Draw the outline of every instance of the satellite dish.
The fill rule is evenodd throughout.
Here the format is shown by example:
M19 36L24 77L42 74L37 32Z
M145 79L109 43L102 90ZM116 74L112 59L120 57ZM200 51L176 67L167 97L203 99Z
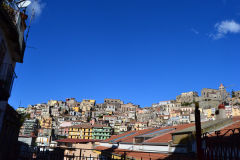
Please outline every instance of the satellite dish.
M21 8L25 8L31 4L31 1L29 0L25 0L23 1L17 2L18 7Z

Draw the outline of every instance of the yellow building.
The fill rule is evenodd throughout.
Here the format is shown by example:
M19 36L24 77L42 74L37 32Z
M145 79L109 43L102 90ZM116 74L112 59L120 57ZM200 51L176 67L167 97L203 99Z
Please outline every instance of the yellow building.
M76 106L77 107L73 107L73 109L75 112L79 112L80 111L80 107Z
M52 128L52 118L43 118L40 120L40 124L41 128Z
M80 105L80 110L81 108L83 112L90 111L92 107L93 108L95 106L95 102L97 101L94 100L82 100L81 104Z
M211 108L209 109L203 109L203 112L202 113L207 116L208 120L210 118L212 118L212 114L216 114L214 113L212 113L212 109Z
M92 139L92 128L94 128L90 125L77 125L69 127L69 134L68 138L75 139Z
M233 107L232 108L232 116L240 116L240 111L239 107L235 106Z
M59 103L58 102L57 100L49 100L48 103L49 106L54 106Z
M181 114L180 110L174 110L170 112L170 118L177 117L179 117Z

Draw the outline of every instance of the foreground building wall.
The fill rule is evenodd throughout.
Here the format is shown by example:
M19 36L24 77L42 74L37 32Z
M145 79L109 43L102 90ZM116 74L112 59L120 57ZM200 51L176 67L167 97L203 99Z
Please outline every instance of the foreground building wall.
M7 160L15 159L16 154L11 153L17 153L17 145L18 139L17 139L19 131L20 126L19 122L20 118L17 112L8 104L8 100L11 94L13 82L16 77L14 70L17 62L23 63L23 57L25 48L24 35L24 31L26 28L25 20L28 17L19 11L13 8L17 8L15 2L10 2L5 0L1 0L0 3L0 159Z

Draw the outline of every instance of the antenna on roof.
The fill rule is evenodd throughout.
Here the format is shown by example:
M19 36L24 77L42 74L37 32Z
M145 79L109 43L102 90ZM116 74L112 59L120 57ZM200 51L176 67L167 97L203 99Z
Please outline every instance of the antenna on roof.
M20 98L19 107L21 107L21 100Z

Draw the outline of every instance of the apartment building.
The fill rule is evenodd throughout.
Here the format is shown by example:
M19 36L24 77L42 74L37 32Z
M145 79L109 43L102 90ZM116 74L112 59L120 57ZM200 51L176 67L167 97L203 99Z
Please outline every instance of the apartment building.
M19 114L23 114L26 113L26 108L22 107L18 107L16 110Z
M240 98L240 91L236 91L234 92L233 93L233 97Z
M82 100L81 105L80 103L80 108L83 112L90 111L93 107L94 109L95 103L97 101L94 100Z
M68 133L69 132L68 138L73 139L92 139L92 134L93 128L92 130L93 126L92 125L88 125L87 123L87 125L83 124L84 125L76 125L69 127Z
M136 122L134 126L134 130L139 131L140 130L147 129L148 125L148 123L146 122Z
M82 124L80 125L76 125L68 127L68 138L73 139L89 139L104 140L108 138L112 135L112 131L111 127L109 127L104 125L94 124L96 125L86 124Z
M131 103L126 103L128 104L122 104L121 107L121 111L124 112L136 112L139 107L139 105L135 105Z
M103 125L93 125L93 128L92 139L103 140L110 138L111 134L112 136L112 131L111 127L110 127Z
M98 156L97 152L93 150L95 146L99 145L99 141L101 140L87 139L67 139L69 138L65 139L57 140L57 146L60 147L65 148L64 155L68 155L69 157L73 157L81 159L95 159L97 158L92 158ZM82 149L82 151L79 150ZM67 157L66 159L68 159ZM73 149L74 148L76 149Z
M48 118L43 118L40 120L40 124L41 128L47 128L51 129L52 127L52 118L50 117Z
M77 102L75 98L67 98L66 101L66 105L70 107L72 107L76 106Z
M30 136L36 136L37 134L38 124L38 120L36 119L26 119L21 128L20 131L19 135Z
M16 63L22 63L23 61L24 53L25 49L24 32L26 28L26 23L27 15L20 10L16 5L15 1L0 0L0 159L6 159L10 160L15 158L13 153L15 153L18 140L18 135L20 127L19 122L20 118L17 112L8 104L8 100L10 96L14 80L17 77L14 71L15 69Z
M104 98L104 102L102 106L106 111L111 112L119 111L121 110L121 106L123 103L124 102L119 99L114 99L106 98L105 100Z

